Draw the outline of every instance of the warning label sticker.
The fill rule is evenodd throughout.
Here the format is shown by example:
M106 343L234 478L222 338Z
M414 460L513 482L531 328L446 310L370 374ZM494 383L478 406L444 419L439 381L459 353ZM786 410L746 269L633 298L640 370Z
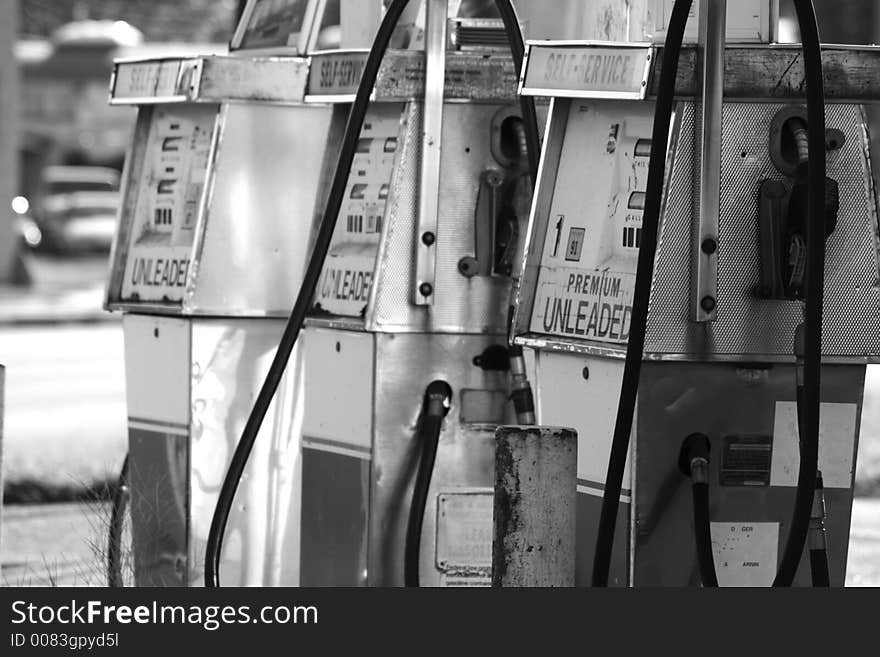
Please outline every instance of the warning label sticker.
M748 523L726 522L712 522L710 527L713 552L718 583L722 587L766 587L772 582L776 574L777 566L779 535L779 524L770 522Z
M131 222L130 240L122 289L123 299L146 301L181 301L190 271L191 250L205 183L217 109L210 106L156 106L150 128L143 170L137 184L137 197L132 217L123 219Z
M474 492L470 493L450 493L438 495L436 557L437 569L451 573L460 572L478 573L491 572L493 529L493 510L494 496L492 492Z

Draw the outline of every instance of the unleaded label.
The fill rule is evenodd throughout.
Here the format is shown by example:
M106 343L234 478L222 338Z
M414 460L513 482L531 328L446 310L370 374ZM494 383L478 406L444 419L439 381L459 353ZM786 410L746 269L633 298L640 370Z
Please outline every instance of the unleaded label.
M152 118L141 176L137 183L137 199L132 216L122 218L130 223L130 239L122 288L122 298L131 301L158 302L179 302L183 298L191 268L191 251L205 182L217 111L216 106L171 105L156 107Z

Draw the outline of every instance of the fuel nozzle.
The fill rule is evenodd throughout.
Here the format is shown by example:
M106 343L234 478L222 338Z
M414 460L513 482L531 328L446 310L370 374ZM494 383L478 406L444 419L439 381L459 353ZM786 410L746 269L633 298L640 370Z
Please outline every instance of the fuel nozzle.
M786 183L776 179L764 179L760 191L760 221L762 275L759 296L778 299L804 299L806 294L807 259L808 245L806 241L810 184L809 179L809 130L805 115L797 108L783 108L772 121L770 150L771 158L781 173L788 177ZM839 208L839 185L835 179L825 176L824 227L826 240L836 229ZM826 141L826 151L839 149L845 140L841 132L832 130Z

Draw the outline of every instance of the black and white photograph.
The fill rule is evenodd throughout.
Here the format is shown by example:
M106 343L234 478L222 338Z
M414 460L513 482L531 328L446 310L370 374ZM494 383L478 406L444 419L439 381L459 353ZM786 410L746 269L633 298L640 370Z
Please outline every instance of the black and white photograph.
M880 367L880 2L873 0L0 0L0 591L7 590L5 654L33 648L132 653L150 627L184 624L215 637L241 624L240 638L296 636L325 613L339 635L356 594L363 626L387 604L352 589L492 589L454 593L458 612L516 603L497 589L544 589L530 604L574 607L556 588L575 589L602 606L601 589L880 588ZM415 603L395 596L387 613L415 613ZM501 607L493 622L516 625Z

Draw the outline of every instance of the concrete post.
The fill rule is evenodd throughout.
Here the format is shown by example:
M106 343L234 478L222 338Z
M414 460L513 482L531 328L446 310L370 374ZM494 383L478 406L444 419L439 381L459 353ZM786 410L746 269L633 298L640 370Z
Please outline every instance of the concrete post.
M11 283L16 276L16 258L19 241L15 234L11 201L18 191L19 179L18 173L19 143L19 108L18 69L14 51L18 29L18 0L0 0L0 284Z
M499 427L496 432L493 568L492 586L497 587L573 587L575 580L576 495L577 479L577 433L573 429L541 427Z

